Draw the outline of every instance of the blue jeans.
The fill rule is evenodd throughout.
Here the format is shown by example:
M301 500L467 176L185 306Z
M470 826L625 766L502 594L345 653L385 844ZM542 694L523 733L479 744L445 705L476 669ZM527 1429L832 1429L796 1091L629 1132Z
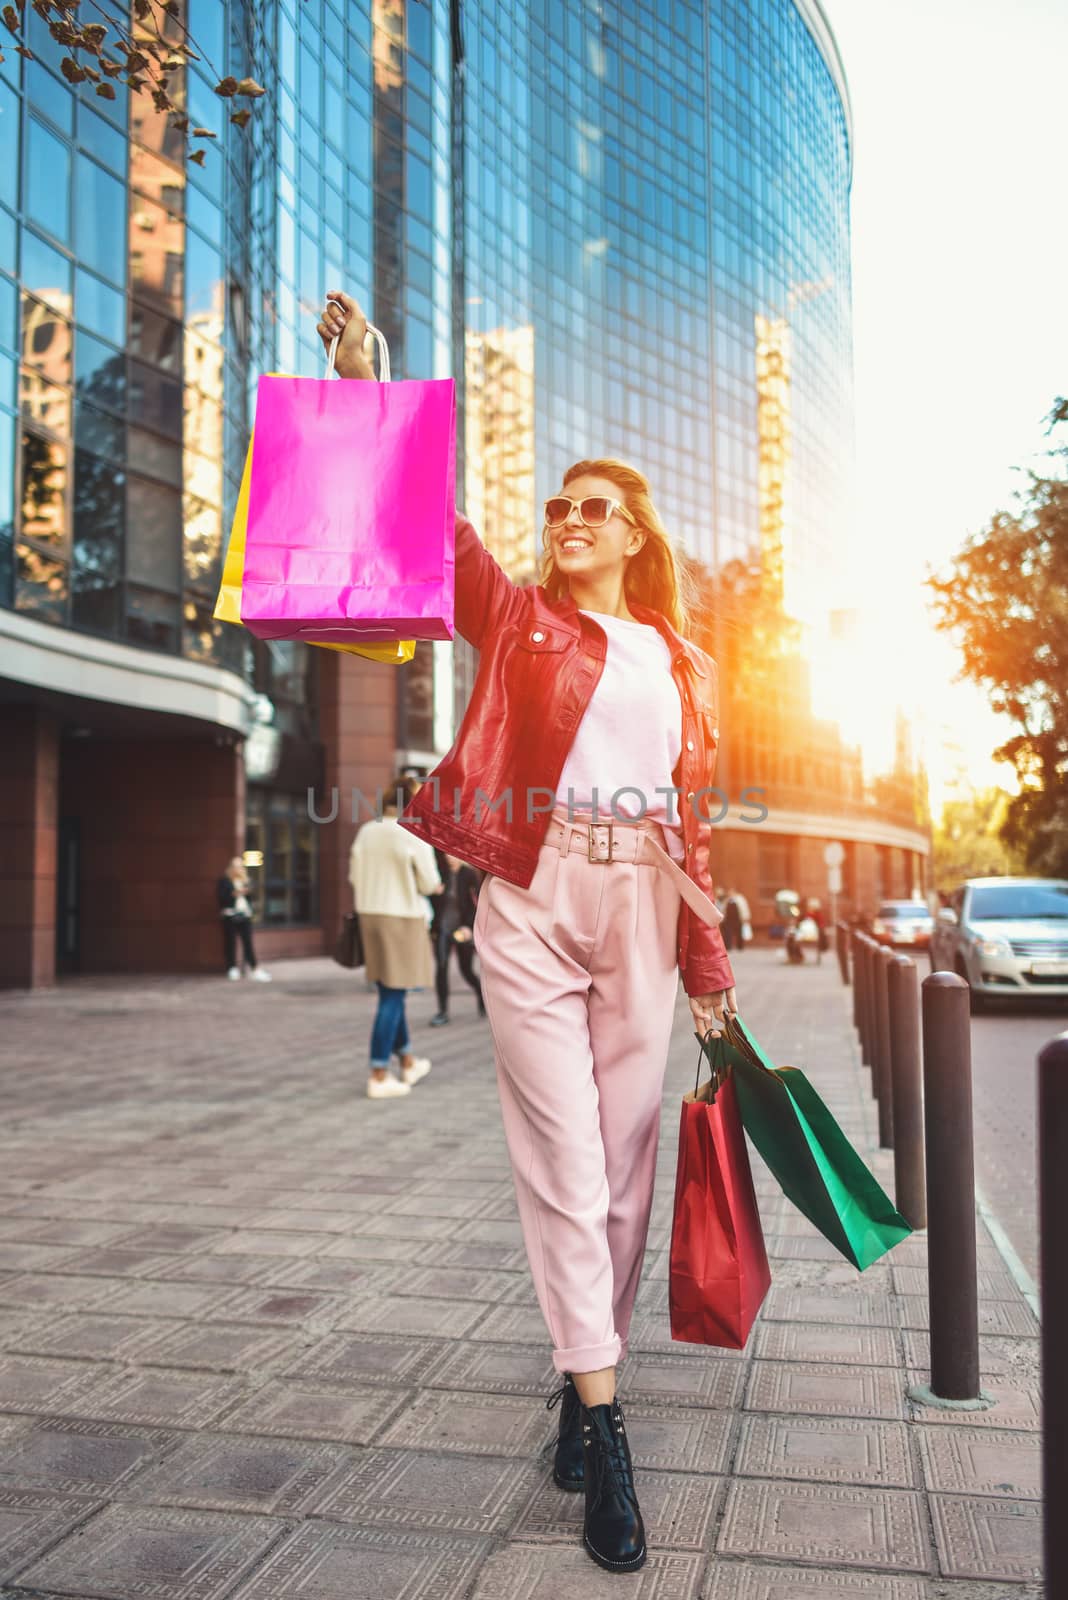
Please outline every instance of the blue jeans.
M405 1011L406 989L388 987L379 981L377 985L379 999L371 1035L370 1064L372 1068L381 1069L389 1066L393 1053L404 1054L408 1051L409 1037Z

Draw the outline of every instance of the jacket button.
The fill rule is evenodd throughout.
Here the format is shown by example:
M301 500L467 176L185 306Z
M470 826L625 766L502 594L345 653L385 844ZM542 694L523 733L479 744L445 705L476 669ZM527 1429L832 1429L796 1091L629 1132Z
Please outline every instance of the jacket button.
M543 641L545 636L542 631L534 631L531 635L531 641L535 643L539 643Z
M687 741L687 750L692 752L695 749L693 739Z
M687 801L691 802L695 797L695 792L691 792L686 795Z
M688 853L692 852L694 847L692 842L687 845L687 849Z
M715 740L719 738L719 731L718 727L714 727L711 731L712 736Z

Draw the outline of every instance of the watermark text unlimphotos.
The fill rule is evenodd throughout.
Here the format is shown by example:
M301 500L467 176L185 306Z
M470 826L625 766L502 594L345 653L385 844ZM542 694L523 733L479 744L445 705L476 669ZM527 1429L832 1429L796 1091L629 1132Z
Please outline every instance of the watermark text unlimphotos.
M592 789L590 805L577 806L573 788L563 798L547 787L531 786L520 792L521 809L511 786L494 798L477 786L472 797L466 797L458 787L453 790L451 801L442 797L439 778L430 777L421 785L420 806L426 806L425 791L430 791L430 810L437 814L446 811L457 824L467 821L477 826L489 814L502 814L507 825L514 825L517 815L529 825L538 816L562 809L570 820L585 822L632 822L644 819L652 808L670 822L678 819L684 791L676 786L656 786L653 795L664 798L665 806L651 805L647 793L637 786L622 786L611 793L606 809L596 788ZM349 820L354 824L371 817L381 820L387 806L402 812L406 803L403 790L376 789L373 800L356 787L350 791ZM716 826L730 815L731 803L726 791L710 785L689 794L688 802L696 819ZM770 809L763 803L764 787L747 786L739 792L737 820L754 826L768 818ZM325 814L321 811L313 788L307 790L307 814L317 824L335 823L340 813L340 791L336 786L330 790L330 808Z

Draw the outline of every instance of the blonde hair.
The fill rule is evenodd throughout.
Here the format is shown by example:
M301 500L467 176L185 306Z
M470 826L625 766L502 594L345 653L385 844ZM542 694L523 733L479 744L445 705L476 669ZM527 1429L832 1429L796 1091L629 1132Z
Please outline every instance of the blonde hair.
M690 634L696 597L688 572L677 562L674 548L653 503L648 480L640 471L617 459L607 458L576 462L564 473L563 488L580 476L595 476L607 479L620 491L620 499L646 537L641 549L627 561L623 588L627 599L661 613L679 635ZM543 529L543 547L539 581L553 600L568 594L568 582L557 570L547 529Z

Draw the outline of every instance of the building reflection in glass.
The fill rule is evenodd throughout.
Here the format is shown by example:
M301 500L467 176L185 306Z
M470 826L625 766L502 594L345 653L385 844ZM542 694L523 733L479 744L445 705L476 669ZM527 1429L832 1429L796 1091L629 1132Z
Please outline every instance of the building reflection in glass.
M532 533L535 485L534 330L531 324L465 335L465 485L467 512L494 557L515 581L525 582L533 579L537 553Z

